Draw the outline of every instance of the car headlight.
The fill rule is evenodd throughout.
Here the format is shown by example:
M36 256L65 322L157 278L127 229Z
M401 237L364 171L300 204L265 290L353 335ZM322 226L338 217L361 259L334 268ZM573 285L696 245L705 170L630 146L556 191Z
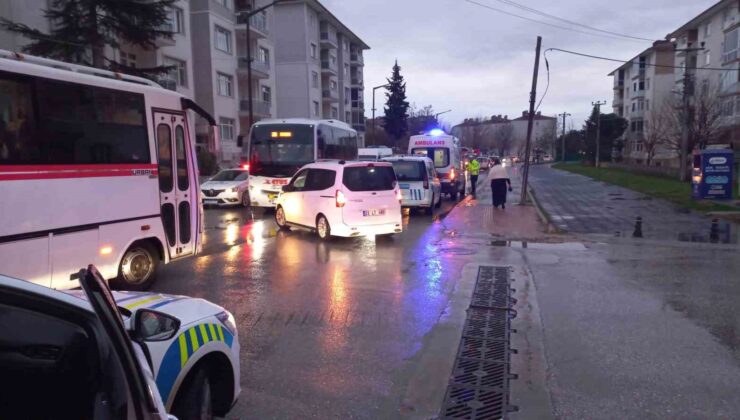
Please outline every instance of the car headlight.
M233 335L237 335L237 330L234 317L229 311L224 311L216 315L216 317Z

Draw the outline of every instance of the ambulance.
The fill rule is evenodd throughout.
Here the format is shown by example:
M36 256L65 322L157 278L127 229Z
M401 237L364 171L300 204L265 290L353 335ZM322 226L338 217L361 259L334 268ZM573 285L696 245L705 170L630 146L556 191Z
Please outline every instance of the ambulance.
M447 194L454 200L458 200L463 198L465 194L466 180L466 171L463 163L462 156L461 144L459 139L451 135L446 134L442 129L433 129L427 133L418 135L411 136L409 140L409 146L408 153L411 155L428 157L433 161L435 169L438 174L441 181L441 186L442 194Z

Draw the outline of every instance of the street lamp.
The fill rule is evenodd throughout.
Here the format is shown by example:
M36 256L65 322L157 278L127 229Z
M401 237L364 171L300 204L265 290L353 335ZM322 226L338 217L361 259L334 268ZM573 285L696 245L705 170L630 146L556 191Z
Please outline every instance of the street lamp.
M372 117L371 121L373 137L373 144L377 143L376 142L375 120L375 113L376 109L375 104L375 92L377 89L384 88L390 86L390 84L386 84L378 86L372 88Z
M252 64L251 41L251 26L250 22L252 17L277 4L288 0L276 0L267 5L254 10L242 11L239 15L240 18L245 21L246 25L247 58L246 59L247 63L248 89L248 106L249 126L251 127L254 121L253 112L253 99L252 76L252 69L251 64ZM251 9L251 4L248 4L246 8Z
M434 116L435 122L439 116L440 115L451 112L452 110L450 109L448 110L434 114Z

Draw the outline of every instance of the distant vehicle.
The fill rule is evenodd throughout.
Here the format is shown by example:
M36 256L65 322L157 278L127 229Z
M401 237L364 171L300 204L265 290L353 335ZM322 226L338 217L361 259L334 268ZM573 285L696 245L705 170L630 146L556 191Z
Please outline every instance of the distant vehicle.
M0 364L3 380L0 391L4 417L12 418L141 419L169 419L168 411L182 419L225 416L240 394L239 344L234 317L222 308L202 299L146 293L113 293L94 266L76 273L83 290L65 293L28 282L0 275L0 307L2 311L2 353Z
M462 157L460 142L456 137L446 134L441 130L436 129L430 131L428 134L411 136L409 140L409 154L413 155L429 157L434 163L435 169L438 173L442 183L442 194L449 194L451 198L455 200L463 198L465 193L466 179L465 164Z
M402 207L406 207L429 208L429 213L433 213L433 208L437 208L441 207L442 200L441 183L435 169L432 161L428 157L414 156L401 156L397 157L384 158L383 161L390 162L393 166L402 196Z
M241 205L248 208L250 204L248 189L249 183L249 171L243 168L236 168L223 170L218 173L200 186L202 201L204 205Z
M543 155L543 161L545 162L549 162L553 161L553 159L552 155L548 154L544 154L546 155Z
M371 147L367 148L358 148L358 159L361 161L377 161L383 158L393 156L393 152L391 148L385 147Z
M357 132L345 123L334 120L282 119L278 120L264 120L254 124L251 129L244 161L248 163L250 172L249 195L253 207L274 207L282 186L287 184L300 168L319 159L333 159L356 160L358 152L358 139Z
M276 204L275 221L280 228L301 227L316 231L320 239L325 240L332 236L351 237L373 235L387 235L402 232L401 195L392 165L388 162L372 162L321 160L302 167L287 185L283 186Z
M115 288L140 290L148 288L155 281L159 264L194 255L201 249L202 215L193 133L194 111L212 125L214 143L218 144L216 124L213 118L185 96L163 88L150 80L94 68L0 50L0 118L6 135L13 136L20 148L0 151L0 273L28 280L44 286L61 289L79 287L70 277L83 265L94 262L105 279L111 279Z
M510 158L504 158L500 160L503 167L507 167L512 165L512 162Z

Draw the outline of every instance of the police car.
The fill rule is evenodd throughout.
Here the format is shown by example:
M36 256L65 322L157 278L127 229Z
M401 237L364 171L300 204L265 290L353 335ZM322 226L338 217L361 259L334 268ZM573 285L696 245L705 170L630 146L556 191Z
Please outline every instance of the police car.
M209 418L214 415L224 416L234 404L240 392L239 363L239 344L233 316L221 307L201 299L159 294L112 292L94 267L90 266L78 274L83 291L62 292L20 280L0 275L0 377L0 412L9 418L113 418L168 419L167 411L180 418Z

